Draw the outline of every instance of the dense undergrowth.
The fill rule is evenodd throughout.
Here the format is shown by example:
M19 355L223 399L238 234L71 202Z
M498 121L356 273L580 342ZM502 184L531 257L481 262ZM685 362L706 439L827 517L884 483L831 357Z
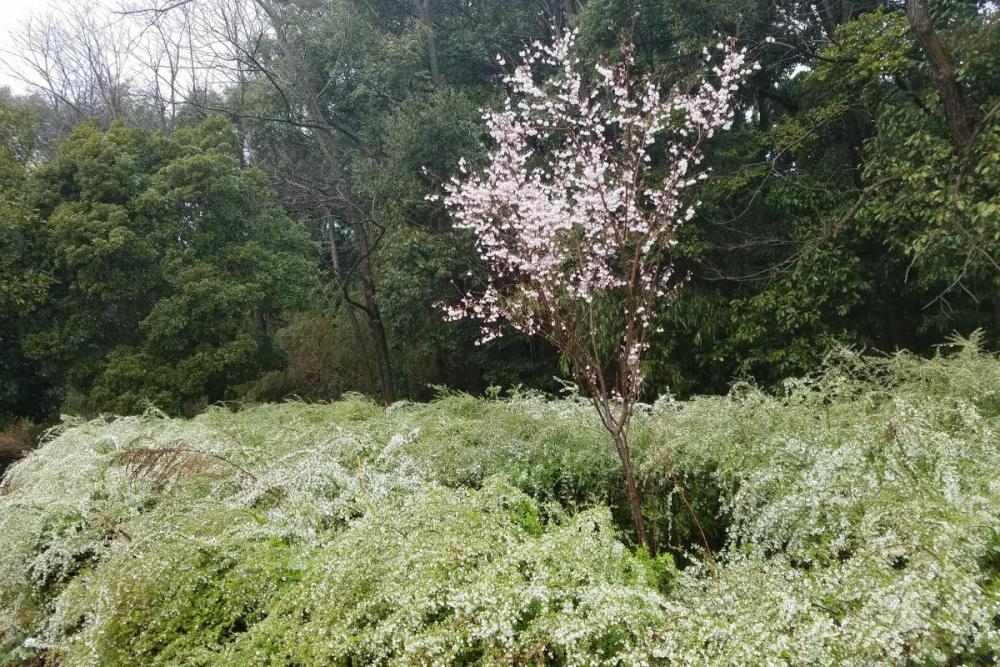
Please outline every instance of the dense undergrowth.
M0 664L42 659L61 665L641 665L872 665L995 665L1000 643L1000 359L980 352L973 339L932 360L840 354L815 376L790 382L780 397L739 385L727 396L646 405L635 422L634 456L661 557L652 558L629 547L616 456L585 402L526 395L490 400L452 394L426 405L399 404L385 411L357 397L328 405L287 404L210 411L190 421L156 415L65 424L41 448L10 470L0 489ZM673 482L681 479L716 555L709 559Z

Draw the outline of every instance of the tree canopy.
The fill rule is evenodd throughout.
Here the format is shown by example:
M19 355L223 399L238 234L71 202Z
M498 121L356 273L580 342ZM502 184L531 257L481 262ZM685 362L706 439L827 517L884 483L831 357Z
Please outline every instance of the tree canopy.
M480 393L493 384L558 389L552 377L568 375L566 363L547 346L514 336L477 347L475 326L446 324L435 307L487 283L470 234L452 227L441 204L426 199L457 173L460 157L481 164L489 147L482 111L503 102L503 75L525 46L570 26L579 30L576 56L588 64L619 61L622 33L633 31L638 71L681 92L705 73L703 50L732 35L761 66L739 92L733 129L707 149L710 177L687 193L702 206L682 230L671 261L692 280L665 312L644 364L646 399L668 391L682 395L725 392L736 377L770 386L814 367L831 348L843 344L926 353L949 333L985 329L987 346L996 346L1000 329L1000 80L998 15L993 2L918 0L694 3L686 0L518 1L192 0L180 4L134 0L115 26L143 45L142 55L123 60L113 35L77 12L35 25L23 48L24 71L43 83L30 97L4 97L0 186L4 188L0 299L13 316L3 321L3 412L18 413L54 388L86 409L136 411L148 400L174 411L227 398L329 397L356 390L386 401L430 396L441 385ZM64 42L93 48L44 49L47 24Z
M22 352L69 391L68 401L84 411L135 412L152 403L172 412L190 412L200 406L232 397L234 388L283 363L272 336L283 314L300 307L315 278L306 235L277 205L260 170L240 167L235 133L227 121L218 118L169 134L149 133L116 124L106 131L85 123L57 147L51 159L32 168L22 183L25 226L30 232L20 257L39 278L31 296L22 298Z

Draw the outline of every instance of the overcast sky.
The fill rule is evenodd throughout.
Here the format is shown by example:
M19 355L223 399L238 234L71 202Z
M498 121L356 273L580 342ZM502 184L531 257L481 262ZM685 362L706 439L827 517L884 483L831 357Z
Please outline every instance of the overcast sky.
M21 23L35 13L43 12L51 5L58 5L61 1L66 4L67 0L0 0L0 43L0 59L8 60L8 52L12 47L11 32L16 30ZM0 63L0 86L7 86L15 90L24 91L24 85L12 77L5 66Z
M22 23L32 16L54 10L80 4L80 0L0 0L0 60L9 61L9 53L13 47L12 32L17 32ZM11 75L6 66L0 63L0 86L6 86L23 93L28 86ZM86 4L106 7L110 5L102 0L88 0Z

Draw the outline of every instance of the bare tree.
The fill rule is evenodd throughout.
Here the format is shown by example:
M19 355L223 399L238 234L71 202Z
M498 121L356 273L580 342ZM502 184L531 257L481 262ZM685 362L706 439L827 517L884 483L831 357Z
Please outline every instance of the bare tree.
M93 1L29 19L14 32L13 49L0 55L0 61L11 74L44 99L49 112L46 117L51 126L45 129L49 139L65 136L80 122L95 118L106 128L116 119L138 127L171 129L191 81L192 69L179 37L184 33L161 21L147 25L110 12Z

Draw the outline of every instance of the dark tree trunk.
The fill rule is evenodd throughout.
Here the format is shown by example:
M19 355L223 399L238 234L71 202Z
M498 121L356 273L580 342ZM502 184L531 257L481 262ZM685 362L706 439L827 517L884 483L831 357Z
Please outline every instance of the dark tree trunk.
M615 446L623 467L625 477L626 489L636 534L637 543L651 552L652 548L649 542L645 524L641 509L640 497L636 484L627 439L622 429L618 427L612 434Z
M358 274L361 281L365 301L360 306L368 321L374 345L374 353L382 399L387 404L394 402L396 397L386 333L379 311L373 267L372 249L369 242L367 229L360 206L349 189L339 157L339 151L330 132L318 132L319 145L327 161L331 182L335 184L342 200L342 212L347 219L358 255ZM322 111L315 99L308 109L315 120L326 120ZM348 306L357 307L357 303L349 299Z
M859 188L863 187L862 168L864 156L863 151L864 142L871 135L871 126L865 111L858 109L848 111L845 115L843 128L848 152L848 164L855 186Z
M370 248L364 223L356 220L351 223L359 255L359 273L364 295L364 308L372 333L375 350L375 358L383 402L388 405L395 401L396 397L386 331L380 315L376 294L375 280Z
M368 350L368 345L357 315L357 310L352 301L347 284L342 274L339 251L332 216L326 220L326 225L329 243L329 252L335 279L340 289L351 324L358 350L362 356L362 364L373 389L377 386L381 387L382 381L381 376L374 372L371 365L371 356Z
M572 18L575 12L575 4L574 0L563 0L563 29L569 29Z
M432 82L435 87L441 84L441 77L436 36L433 21L433 11L432 0L420 0L420 11L421 19L424 24L427 31L427 42L426 46L427 50Z
M911 29L927 55L951 135L952 143L958 152L964 151L971 137L972 132L967 110L961 89L958 83L953 65L934 27L929 13L928 0L907 0L907 16Z

